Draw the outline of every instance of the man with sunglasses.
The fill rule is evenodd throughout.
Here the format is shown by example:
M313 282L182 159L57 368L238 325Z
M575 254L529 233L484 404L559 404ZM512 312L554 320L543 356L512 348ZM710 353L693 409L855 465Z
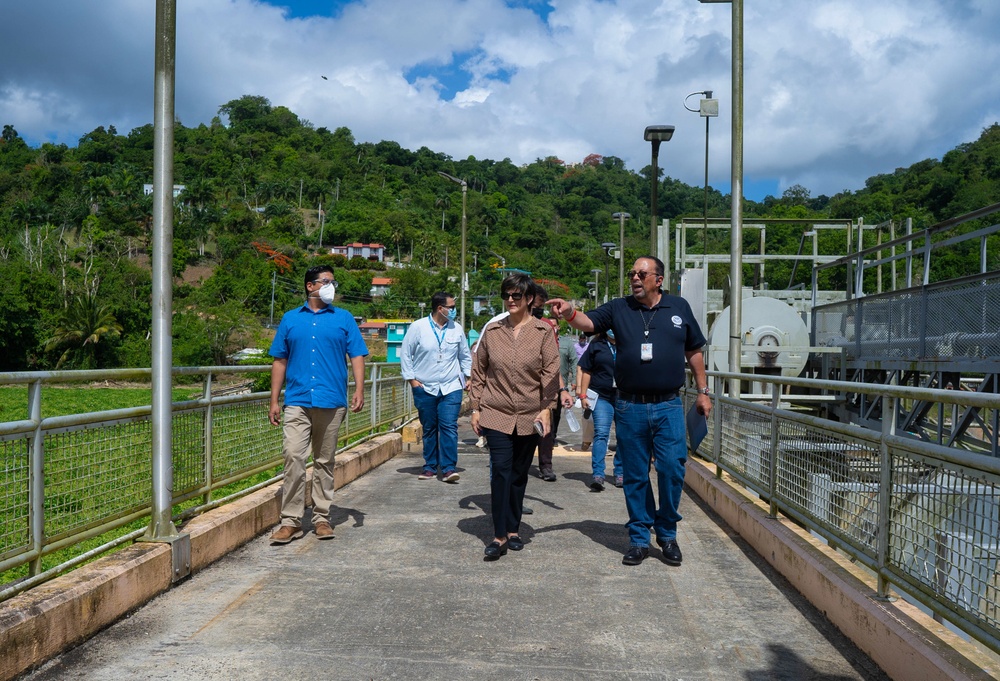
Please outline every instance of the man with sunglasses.
M410 382L423 433L423 454L425 463L418 479L424 480L436 477L440 469L443 482L454 483L460 479L456 469L458 453L458 421L466 379L471 373L472 359L463 329L455 323L456 306L454 297L445 292L437 292L431 298L431 312L427 317L415 321L408 328L401 345L400 358L402 377Z
M305 507L306 462L311 452L313 459L311 494L313 503L312 522L317 539L332 539L334 535L329 516L334 490L334 462L340 426L347 411L347 358L350 362L354 380L354 392L349 403L352 412L360 412L364 405L364 359L368 351L356 322L350 313L332 306L336 285L331 266L322 265L309 268L305 275L306 303L283 315L269 352L274 359L272 367L269 420L272 425L283 424L284 477L282 490L280 527L271 535L272 544L281 545L303 536L302 523ZM285 388L283 408L279 400L283 384Z
M678 392L685 382L685 362L690 366L699 392L696 404L701 413L707 415L712 409L702 349L706 341L686 300L663 292L664 264L655 257L645 256L637 259L628 275L632 295L612 300L587 314L579 314L566 300L549 300L554 315L563 317L572 327L584 332L614 332L617 343L615 382L618 390L615 402L615 423L623 470L623 485L629 518L627 526L631 546L621 562L626 565L639 565L648 555L652 531L668 565L681 565L682 556L677 541L678 508L683 487L687 449L683 408ZM657 508L649 476L649 464L651 459L656 469L659 504Z

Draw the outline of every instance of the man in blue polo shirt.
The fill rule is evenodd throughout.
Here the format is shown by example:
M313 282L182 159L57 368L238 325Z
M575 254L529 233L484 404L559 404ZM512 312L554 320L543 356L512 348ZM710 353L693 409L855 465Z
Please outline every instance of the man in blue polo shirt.
M275 358L272 367L269 420L276 427L283 420L284 481L282 486L281 523L270 539L275 544L286 544L303 535L302 523L305 507L306 462L311 452L313 459L312 495L314 531L318 539L333 539L333 532L329 518L334 490L334 462L339 429L347 410L347 357L350 361L355 387L349 406L353 412L359 412L364 406L364 364L368 351L354 318L349 312L332 306L336 284L331 266L321 265L310 268L305 275L306 303L283 316L269 352ZM285 384L284 410L278 400Z
M458 419L461 408L463 393L472 365L471 354L463 330L455 322L456 306L454 297L445 292L438 292L431 297L431 313L426 317L414 321L407 330L400 348L400 365L403 378L409 381L423 432L423 454L425 463L418 479L424 480L436 477L440 468L443 482L454 483L460 479L456 469L458 453Z
M629 519L627 526L631 546L621 562L626 565L639 565L648 555L652 529L668 565L680 565L682 557L677 541L678 508L683 487L687 449L683 408L678 392L685 382L685 360L692 370L699 393L696 404L699 411L707 416L711 408L702 348L706 341L688 304L683 298L663 293L661 289L665 270L662 261L652 256L638 258L628 274L632 295L610 301L587 314L580 314L565 300L550 301L554 315L561 316L573 327L585 332L614 331L617 343L615 378L618 391L615 407L615 423L623 470L623 484ZM649 477L649 463L652 458L657 472L659 504L657 509Z

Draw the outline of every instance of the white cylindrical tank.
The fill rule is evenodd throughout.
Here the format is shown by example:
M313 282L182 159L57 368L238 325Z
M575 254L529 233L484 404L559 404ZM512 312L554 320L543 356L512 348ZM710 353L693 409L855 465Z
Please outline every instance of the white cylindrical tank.
M742 354L742 371L749 372L758 369L780 369L783 376L799 376L808 358L809 334L806 326L795 309L777 299L766 297L750 297L742 300L742 344L756 346L756 350L745 350ZM711 362L717 371L730 372L728 350L730 330L730 308L727 307L717 318L710 331ZM790 351L782 348L796 348ZM741 368L733 368L736 373Z

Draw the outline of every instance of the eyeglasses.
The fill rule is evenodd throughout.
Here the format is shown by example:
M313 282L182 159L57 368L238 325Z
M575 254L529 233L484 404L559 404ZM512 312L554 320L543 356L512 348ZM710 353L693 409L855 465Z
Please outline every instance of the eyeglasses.
M457 307L454 304L449 306L447 305L443 305L440 307L444 307L448 309L454 309Z
M660 274L643 271L639 271L631 270L626 274L627 278L631 280L632 278L637 277L643 282L647 276L651 276L656 277Z
M336 280L332 279L316 279L309 283L317 283L325 286L331 284L335 286L337 285Z
M522 300L524 294L520 292L502 292L500 295L501 299L505 301L511 299L515 301L519 301Z

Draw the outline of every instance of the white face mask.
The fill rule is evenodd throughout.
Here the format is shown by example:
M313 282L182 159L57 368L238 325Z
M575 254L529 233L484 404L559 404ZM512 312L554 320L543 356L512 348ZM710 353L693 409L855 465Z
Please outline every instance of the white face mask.
M336 287L331 283L322 286L319 291L319 298L326 304L333 304L335 297Z

